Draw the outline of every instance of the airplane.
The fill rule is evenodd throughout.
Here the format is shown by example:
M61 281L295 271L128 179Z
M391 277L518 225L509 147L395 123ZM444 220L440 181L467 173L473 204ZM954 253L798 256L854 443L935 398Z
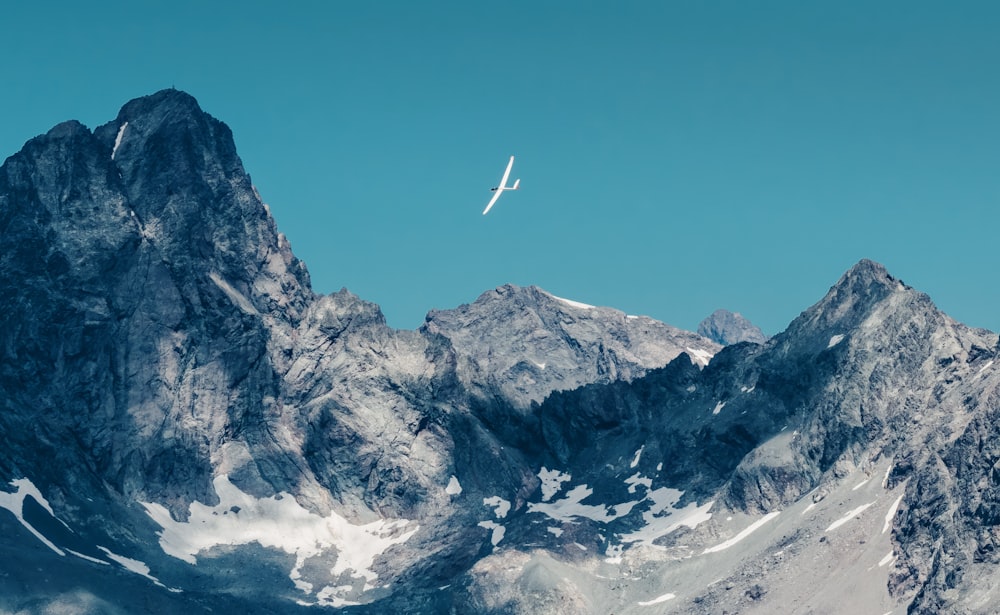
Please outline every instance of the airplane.
M517 190L519 186L519 179L515 180L513 186L505 186L510 174L514 160L514 156L511 156L500 183L497 187L491 188L495 193L491 199L483 212L485 216L493 206L504 191L513 190Z

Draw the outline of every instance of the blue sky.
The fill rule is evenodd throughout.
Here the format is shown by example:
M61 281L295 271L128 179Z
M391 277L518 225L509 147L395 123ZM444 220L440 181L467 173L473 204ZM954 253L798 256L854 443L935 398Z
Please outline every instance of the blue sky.
M173 85L194 95L205 110L232 126L243 162L297 255L307 263L319 293L347 289L381 305L391 326L417 328L430 308L453 308L500 284L538 285L559 296L647 315L690 330L717 307L739 311L771 334L781 330L861 258L874 258L962 322L1000 331L997 234L1000 218L1000 2L588 2L239 2L56 2L6 3L0 25L0 50L5 66L0 104L0 158L14 153L30 138L71 117L93 128L112 119L125 101ZM522 190L505 194L486 218L481 212L512 153Z

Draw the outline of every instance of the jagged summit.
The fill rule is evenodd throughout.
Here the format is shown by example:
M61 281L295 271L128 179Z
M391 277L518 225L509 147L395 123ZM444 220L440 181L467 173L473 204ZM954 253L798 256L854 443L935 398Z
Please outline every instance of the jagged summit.
M876 289L882 288L892 291L907 288L901 281L891 275L883 264L868 259L863 259L846 271L832 289L849 289L856 293L866 293Z
M205 113L201 108L195 97L185 91L172 88L166 88L149 95L139 97L128 102L121 108L117 119L123 121L129 121L141 116L154 115L162 115L172 113L180 115L188 115L197 116Z
M912 304L930 312L936 312L936 308L927 296L914 290L889 274L883 265L864 258L842 275L821 300L800 314L778 338L799 340L800 345L807 338L817 343L832 336L842 335L851 330L867 319L881 302L892 295L905 295Z
M225 124L203 111L192 96L177 90L163 90L152 95L134 99L123 106L116 119L96 129L94 134L109 150L128 185L135 184L145 197L167 196L177 192L189 192L196 187L200 192L224 189L224 183L250 183L237 153L231 130Z

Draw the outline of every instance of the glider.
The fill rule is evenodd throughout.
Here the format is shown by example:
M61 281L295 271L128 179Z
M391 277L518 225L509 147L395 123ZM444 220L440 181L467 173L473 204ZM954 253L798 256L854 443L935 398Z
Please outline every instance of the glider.
M506 186L514 161L514 156L511 156L500 183L498 186L491 189L495 193L484 210L482 215L486 215L493 206L504 191L511 190L517 190L519 186L519 179L515 180L513 186Z

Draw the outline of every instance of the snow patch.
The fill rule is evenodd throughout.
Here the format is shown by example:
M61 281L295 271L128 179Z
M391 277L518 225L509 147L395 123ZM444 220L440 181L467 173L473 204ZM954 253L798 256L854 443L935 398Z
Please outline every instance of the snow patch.
M55 516L51 507L38 488L27 477L10 481L10 485L17 489L12 493L0 491L0 507L8 510L17 518L19 522L49 548L61 556L66 556L65 552L49 540L24 519L23 512L24 499L30 496L54 518Z
M505 518L511 507L511 502L496 496L492 497L483 499L483 504L486 506L491 506L495 508L495 516L499 519Z
M606 553L607 556L604 561L609 564L620 564L622 561L622 555L624 547L620 545L612 545L607 548Z
M537 475L541 481L542 501L547 502L562 489L561 483L571 480L571 475L555 470L549 470L543 466Z
M631 493L636 493L636 488L640 485L645 486L646 490L649 491L652 485L652 479L646 477L642 477L640 473L638 472L623 481L629 485L628 492Z
M582 504L582 501L592 494L594 490L585 485L579 485L568 492L564 498L549 503L529 503L527 512L540 512L556 520L566 522L572 522L574 518L580 517L606 523L627 515L638 502L627 502L611 506Z
M838 334L831 337L828 343L828 349L833 347L840 343L845 337L843 334Z
M671 593L667 593L660 596L649 601L642 601L638 602L638 605L643 606L649 606L661 603L676 598L675 594Z
M740 542L769 521L780 514L779 510L767 514L763 517L755 522L732 538L718 545L706 549L703 554L718 552L729 548Z
M115 159L116 153L120 146L122 142L125 131L128 125L127 121L122 124L117 133L111 157L113 161Z
M702 364L702 366L707 366L714 354L702 349L693 349L689 347L685 348L689 352L693 362Z
M492 530L491 542L494 547L498 545L505 535L505 527L494 522L490 521L483 521L477 524L480 527Z
M453 475L452 475L447 486L446 486L445 490L448 495L459 495L463 490L457 478Z
M307 559L336 550L336 562L331 571L334 578L348 572L352 578L365 579L364 591L371 589L378 576L372 569L375 558L392 546L405 543L420 529L407 519L389 520L382 519L363 525L354 525L334 511L324 518L301 507L291 495L283 492L275 496L259 499L243 492L230 482L227 474L216 476L213 483L220 502L213 507L194 501L189 508L188 521L174 521L166 508L159 504L141 502L149 516L162 527L159 543L164 552L193 565L197 564L196 555L219 545L243 545L255 542L266 548L275 548L296 556L296 563L289 575L298 588L309 594L312 585L301 581L301 570ZM343 587L326 587L315 596L322 605L346 604Z
M632 532L620 535L620 543L641 543L656 549L663 549L653 542L683 526L693 528L712 517L710 510L715 501L699 506L693 502L682 508L674 508L684 492L666 487L651 490L652 480L636 473L623 481L629 485L628 493L635 493L638 486L643 486L647 492L642 498L611 505L597 504L583 504L584 500L593 494L593 490L586 485L576 486L560 499L549 502L529 503L526 512L541 513L556 521L574 523L580 517L603 523L608 523L627 516L639 505L648 502L650 507L642 513L644 525ZM548 492L544 489L545 481L558 474L562 480L568 480L570 476L548 471L544 469L539 475L543 481L544 501L559 488L559 483L555 483Z
M548 532L553 534L556 538L561 537L561 536L564 532L564 530L560 528L556 527L548 527L547 530Z
M640 543L651 548L662 549L659 545L655 545L655 540L672 532L683 526L693 529L701 523L710 519L712 515L708 512L715 502L711 501L701 506L691 503L680 510L674 507L684 493L678 490L662 487L648 492L643 501L648 500L652 502L650 508L642 513L644 526L632 532L621 536L621 542L626 543Z
M359 602L348 600L341 596L349 592L353 589L351 585L337 586L325 586L316 596L318 605L339 608L347 606L356 606L360 604ZM309 604L301 603L307 606L313 606Z
M663 471L662 470L663 464L661 461L657 466L656 468L657 472Z
M114 561L127 570L150 580L155 584L176 593L180 593L180 590L168 588L156 578L149 574L150 568L143 562L123 556L114 553L105 547L97 545L97 548L104 552L108 558Z
M896 499L887 512L885 516L883 529L881 533L884 534L891 528L893 519L903 498L904 494L900 494L900 496Z
M716 405L712 412L713 415L718 415L725 406L726 402L719 401Z
M866 479L862 481L856 485L852 488L852 492L857 490L869 482L870 479Z
M66 549L67 552L75 556L80 558L97 564L104 565L111 565L106 561L96 558L68 549Z
M881 484L882 488L884 489L887 487L890 476L894 466L890 464L886 471L885 475Z
M639 463L641 455L644 449L644 445L637 450L631 463L630 464L630 468L636 468Z
M879 561L878 566L883 567L891 563L895 558L894 553L895 552L891 551Z
M595 309L595 306L559 297L546 292L545 292L549 297L569 306L579 309L584 309L586 310Z
M862 505L848 512L844 516L833 523L823 531L828 532L840 527L863 512L863 511L872 506L876 502L870 502L870 503Z
M575 546L582 551L586 551L588 550L587 547L577 542L573 542L574 546Z
M259 315L259 313L247 297L235 289L216 272L210 272L209 277L230 299L235 304L244 312L251 315Z
M995 361L991 359L976 373L978 374L976 375L981 374L993 366L994 362Z

